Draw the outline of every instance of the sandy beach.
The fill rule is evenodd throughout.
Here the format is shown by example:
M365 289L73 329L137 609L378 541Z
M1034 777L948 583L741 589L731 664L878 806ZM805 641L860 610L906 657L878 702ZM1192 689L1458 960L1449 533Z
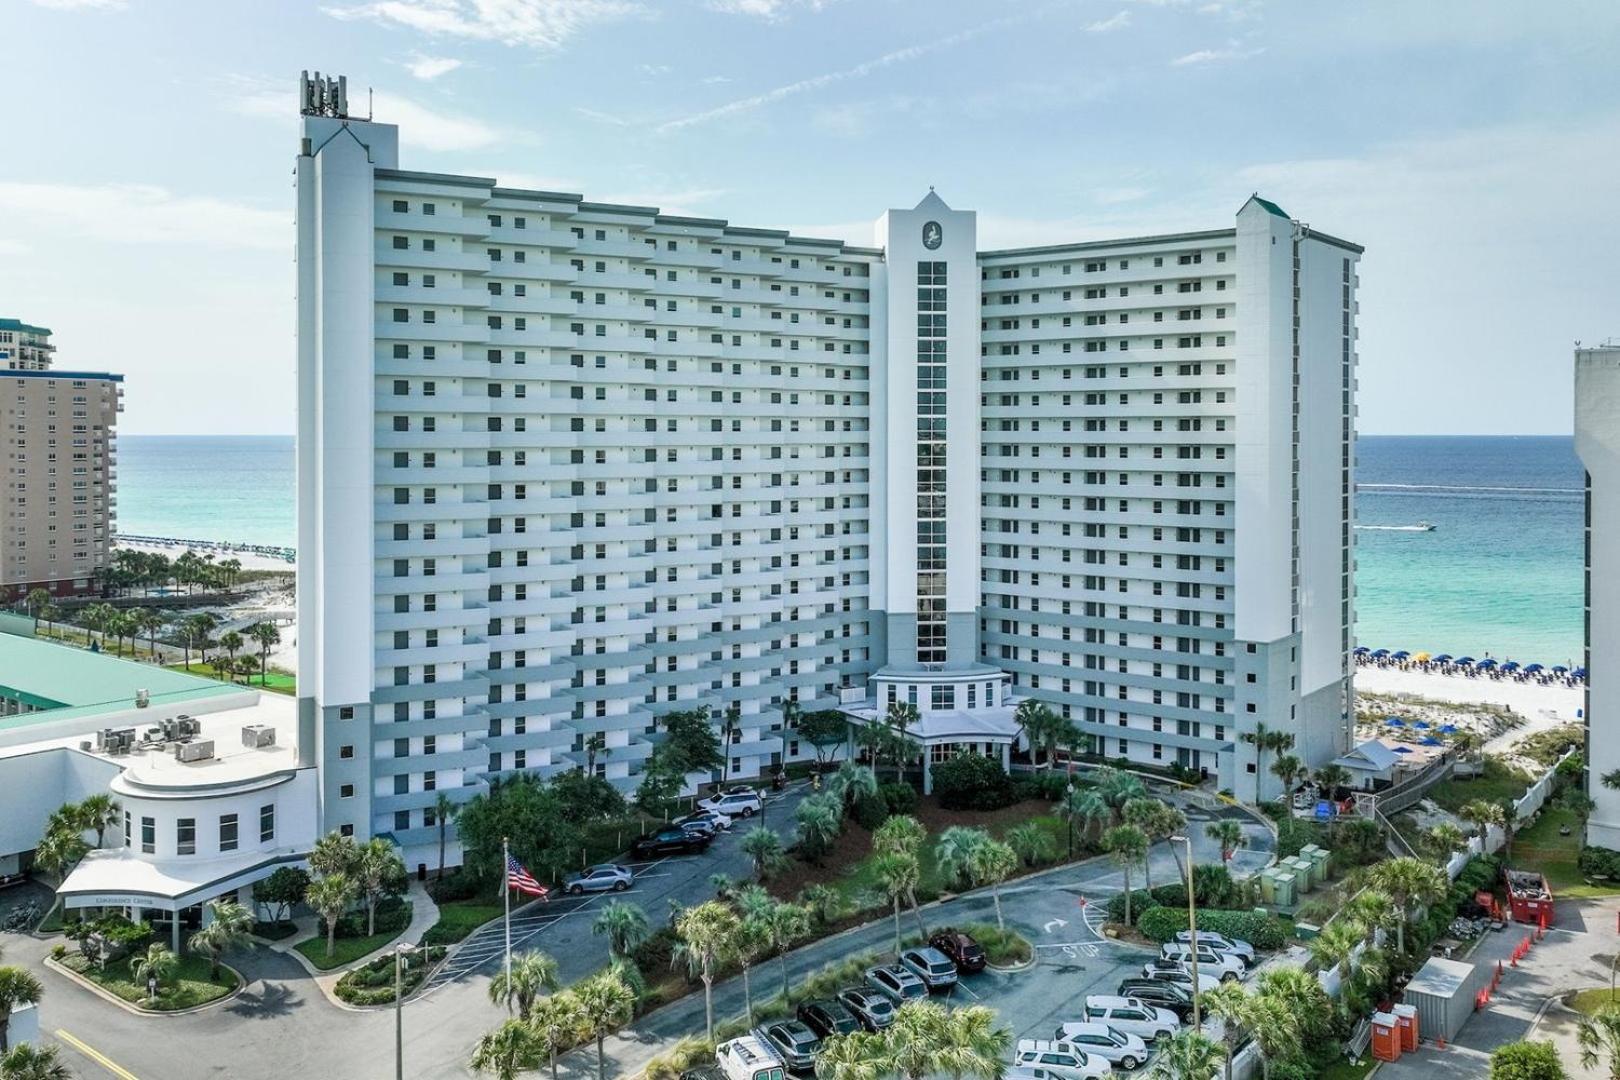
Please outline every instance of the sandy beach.
M294 564L278 557L238 549L225 545L188 544L176 541L168 542L129 539L121 537L115 540L114 549L121 549L162 554L174 559L191 549L200 556L213 555L216 562L233 558L240 561L244 570L261 570L291 573L295 569Z
M1460 704L1480 704L1504 707L1524 718L1524 725L1491 739L1485 746L1489 752L1502 752L1529 733L1580 721L1579 710L1584 708L1584 689L1511 680L1441 674L1437 672L1365 666L1355 669L1355 686L1358 693L1407 695Z

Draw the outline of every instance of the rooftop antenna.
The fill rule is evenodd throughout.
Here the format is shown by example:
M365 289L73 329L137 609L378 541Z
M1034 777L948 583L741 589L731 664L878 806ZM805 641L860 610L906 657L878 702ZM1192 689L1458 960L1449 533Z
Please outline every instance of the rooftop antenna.
M368 122L372 120L374 115L373 106L373 89L368 85Z

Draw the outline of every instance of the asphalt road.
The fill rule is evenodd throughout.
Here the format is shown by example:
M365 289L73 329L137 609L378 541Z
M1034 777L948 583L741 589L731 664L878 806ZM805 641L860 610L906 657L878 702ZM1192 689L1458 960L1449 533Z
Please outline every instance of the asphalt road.
M41 1008L41 1030L58 1036L64 1055L80 1078L116 1077L120 1080L268 1080L289 1077L383 1078L393 1076L394 1013L345 1011L329 1005L296 962L263 947L229 958L250 982L241 996L222 1008L184 1017L139 1017L114 1007L39 963L52 942L6 934L6 961L39 969L47 992ZM1094 903L1122 889L1122 874L1105 858L1097 858L1010 885L1001 891L1006 919L1036 942L1039 961L1029 972L975 976L960 991L1000 1008L1020 1036L1047 1035L1084 994L1111 991L1123 974L1141 962L1140 951L1096 937ZM501 961L499 924L470 939L432 988L404 1005L405 1076L428 1078L467 1077L467 1055L477 1036L498 1024L506 1014L487 999L488 980ZM589 922L605 899L561 899L520 909L514 920L514 944L543 949L556 957L566 982L588 974L606 962L606 942L590 933ZM745 876L749 869L735 830L702 856L670 858L646 865L634 888L620 897L640 903L655 923L665 917L672 899L688 905L712 897L711 875ZM703 1029L703 997L696 993L644 1017L607 1043L610 1073L629 1076L676 1038ZM789 978L796 979L849 954L891 947L892 924L882 919L790 953ZM923 912L930 925L994 919L991 894L980 891L928 906ZM1237 853L1235 870L1265 864L1270 834L1237 811L1222 811L1250 824L1251 848ZM716 1016L739 1014L743 1004L740 980L730 980L715 989ZM800 791L787 793L767 808L766 822L786 833ZM1153 852L1153 880L1162 883L1179 875L1172 853L1162 843ZM1215 861L1219 853L1203 836L1202 811L1191 811L1196 861ZM579 1080L594 1077L594 1049L566 1057L565 1072ZM780 978L772 962L757 981L766 994Z

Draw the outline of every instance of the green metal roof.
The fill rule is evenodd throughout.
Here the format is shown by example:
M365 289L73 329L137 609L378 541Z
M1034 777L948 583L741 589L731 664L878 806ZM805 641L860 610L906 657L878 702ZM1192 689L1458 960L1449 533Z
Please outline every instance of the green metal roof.
M1250 199L1257 203L1265 210L1274 215L1286 219L1290 216L1285 212L1275 203L1261 197L1256 194L1252 194Z
M22 701L42 711L0 718L0 730L98 712L133 707L137 689L147 690L153 703L177 703L237 692L238 688L209 679L91 652L77 647L0 633L0 694Z
M53 332L47 328L39 327L23 323L19 320L14 318L0 318L0 330L18 331L28 333L49 335Z

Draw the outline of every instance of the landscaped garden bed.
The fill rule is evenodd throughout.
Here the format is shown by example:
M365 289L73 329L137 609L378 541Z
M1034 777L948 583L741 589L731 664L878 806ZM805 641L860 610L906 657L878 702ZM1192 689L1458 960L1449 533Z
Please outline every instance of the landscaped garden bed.
M140 954L127 956L100 966L80 954L68 952L56 961L69 970L141 1009L157 1012L170 1012L198 1007L227 996L238 988L241 981L232 969L221 964L217 978L211 976L209 959L193 954L183 954L178 957L172 976L163 983L155 1000L147 1000L145 980L135 978L133 966L140 958Z
M327 955L327 940L324 931L293 946L316 968L323 971L343 966L369 954L396 939L411 922L412 906L408 901L392 898L378 903L376 914L376 934L366 934L367 922L364 910L351 912L339 919L332 955Z
M396 958L391 954L378 958L347 973L340 978L333 992L342 1000L355 1006L372 1006L392 1003L395 999ZM399 973L402 992L407 999L421 984L428 973L445 955L447 950L442 946L431 946L414 950L405 955L402 969Z

